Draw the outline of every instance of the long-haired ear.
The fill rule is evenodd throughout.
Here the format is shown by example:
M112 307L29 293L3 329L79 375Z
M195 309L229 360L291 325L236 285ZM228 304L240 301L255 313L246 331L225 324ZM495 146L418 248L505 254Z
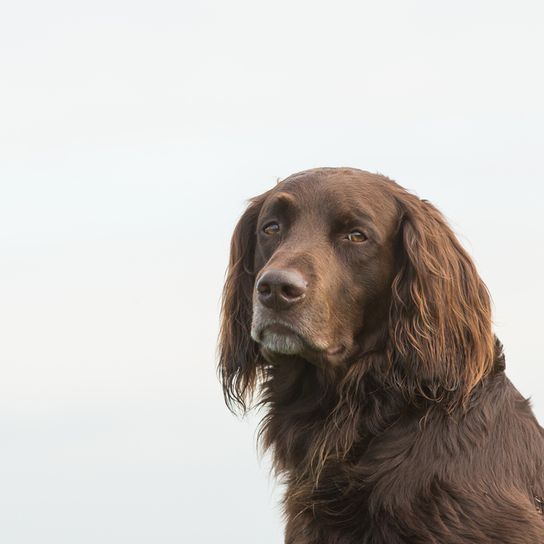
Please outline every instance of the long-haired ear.
M250 336L252 313L252 295L254 284L254 257L257 219L267 192L250 200L249 205L236 226L231 241L229 263L222 297L218 371L221 379L226 403L232 411L237 407L244 411L253 393L257 377L258 361L260 357L257 343Z
M493 367L494 351L494 337L492 333L490 297L471 260L438 210L428 202L406 192L399 201L403 213L399 231L398 272L393 282L390 321L390 337L392 341L392 357L396 362L395 366L402 369L400 380L411 395L446 401L449 409L465 404L472 390Z

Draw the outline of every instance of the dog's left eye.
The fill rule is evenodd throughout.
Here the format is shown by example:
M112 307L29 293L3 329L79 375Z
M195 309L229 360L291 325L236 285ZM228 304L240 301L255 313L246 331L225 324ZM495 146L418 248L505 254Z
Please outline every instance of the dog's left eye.
M270 222L263 227L263 232L268 235L272 235L277 233L280 231L280 227L278 223L274 222Z
M362 232L358 230L352 230L346 237L349 241L354 242L363 242L367 240L368 239L366 235Z

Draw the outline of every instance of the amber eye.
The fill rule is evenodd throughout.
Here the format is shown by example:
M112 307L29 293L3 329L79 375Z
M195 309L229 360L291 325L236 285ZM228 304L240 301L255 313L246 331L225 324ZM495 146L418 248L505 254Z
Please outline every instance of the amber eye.
M358 230L353 230L347 235L347 239L352 242L363 242L367 240L367 236L365 234Z
M277 234L280 230L279 224L275 222L273 222L266 224L262 229L265 234L270 235Z

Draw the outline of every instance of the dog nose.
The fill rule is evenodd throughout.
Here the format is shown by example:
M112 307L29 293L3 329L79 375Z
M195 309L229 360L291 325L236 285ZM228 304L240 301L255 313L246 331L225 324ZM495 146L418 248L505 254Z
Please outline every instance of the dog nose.
M258 299L264 306L278 310L282 310L287 309L304 298L307 284L304 278L298 271L291 269L286 269L282 270L276 269L272 269L265 272L258 281L256 287L258 295Z

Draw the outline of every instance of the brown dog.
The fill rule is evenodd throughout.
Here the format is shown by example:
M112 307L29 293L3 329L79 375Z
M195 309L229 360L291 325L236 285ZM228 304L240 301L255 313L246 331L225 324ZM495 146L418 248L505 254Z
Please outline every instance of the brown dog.
M274 467L288 484L284 502L287 525L286 544L506 543L544 543L544 435L527 404L505 375L502 349L492 332L489 294L470 259L439 212L431 204L412 195L391 180L359 170L325 168L296 173L252 201L235 229L223 301L219 367L228 404L246 409L255 391L267 411L261 430L262 443L273 450Z

